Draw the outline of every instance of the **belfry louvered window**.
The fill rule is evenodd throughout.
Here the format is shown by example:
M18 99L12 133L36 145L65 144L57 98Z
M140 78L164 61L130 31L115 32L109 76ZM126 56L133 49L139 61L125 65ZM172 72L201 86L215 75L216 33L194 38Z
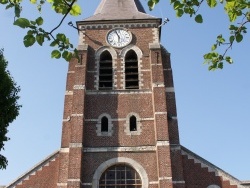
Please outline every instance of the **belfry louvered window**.
M142 188L142 182L140 176L136 170L131 167L124 164L117 164L117 165L109 167L102 175L99 181L99 187L102 188Z
M113 75L112 62L112 58L111 54L107 51L105 51L101 54L100 58L99 67L99 90L111 90L113 86Z
M125 88L128 89L139 89L138 68L138 58L136 53L132 50L128 51L125 57Z

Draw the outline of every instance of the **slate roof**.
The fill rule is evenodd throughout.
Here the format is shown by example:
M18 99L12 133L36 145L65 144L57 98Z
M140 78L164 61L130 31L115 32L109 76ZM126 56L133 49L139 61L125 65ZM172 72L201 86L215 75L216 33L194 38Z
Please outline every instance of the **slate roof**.
M92 16L88 18L84 19L84 21L110 20L114 20L133 19L156 19L156 17L146 14L145 9L144 11L142 4L141 6L140 0L101 0L101 1L93 16Z

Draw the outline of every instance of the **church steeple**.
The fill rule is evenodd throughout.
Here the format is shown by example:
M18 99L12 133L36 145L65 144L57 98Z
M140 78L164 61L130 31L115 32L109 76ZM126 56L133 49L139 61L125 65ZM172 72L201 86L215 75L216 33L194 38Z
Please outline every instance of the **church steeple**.
M94 15L86 19L85 20L85 21L104 20L109 20L138 19L154 19L156 18L152 16L147 14L146 13L144 9L139 0L102 0L99 5L94 14Z

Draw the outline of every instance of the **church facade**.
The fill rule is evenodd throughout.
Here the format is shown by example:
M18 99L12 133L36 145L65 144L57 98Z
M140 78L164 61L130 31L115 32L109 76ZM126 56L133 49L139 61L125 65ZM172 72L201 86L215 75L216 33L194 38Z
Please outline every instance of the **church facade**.
M250 187L249 182L242 182L179 144L179 138L176 106L172 72L169 53L160 43L161 26L162 20L146 14L139 0L102 0L93 16L77 22L79 33L79 42L78 47L80 60L74 59L70 60L67 77L62 132L61 148L5 188L13 188L105 188L243 188Z

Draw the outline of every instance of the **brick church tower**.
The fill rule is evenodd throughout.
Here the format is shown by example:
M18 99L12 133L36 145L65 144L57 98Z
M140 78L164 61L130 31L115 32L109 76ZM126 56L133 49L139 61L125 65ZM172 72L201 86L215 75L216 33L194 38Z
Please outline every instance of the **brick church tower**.
M95 187L118 186L123 185L146 188L151 187L173 187L172 182L182 185L183 180L181 158L176 115L175 101L169 55L165 49L161 46L159 40L161 19L146 14L138 0L102 0L94 15L77 23L79 30L79 39L80 63L73 59L70 63L67 80L61 151L63 153L61 157L58 185L62 187Z
M69 62L66 89L63 120L61 148L38 164L5 188L152 188L250 188L250 182L242 182L184 147L180 145L177 120L175 97L172 72L170 61L170 55L160 43L161 19L146 14L139 0L101 0L100 4L92 16L77 23L79 31L79 43L78 48L80 56L80 61L73 59Z

